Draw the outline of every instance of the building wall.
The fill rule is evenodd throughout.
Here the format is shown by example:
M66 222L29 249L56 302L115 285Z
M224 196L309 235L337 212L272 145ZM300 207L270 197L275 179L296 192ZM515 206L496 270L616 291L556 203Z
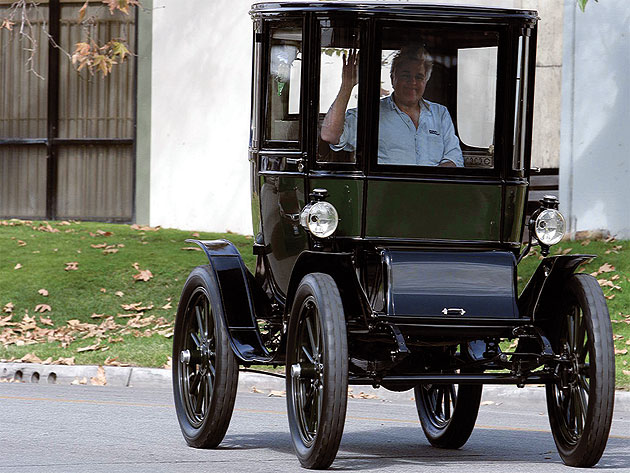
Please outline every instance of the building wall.
M154 0L151 14L153 23L152 60L150 196L150 224L176 228L251 233L248 150L251 71L251 38L252 24L248 13L251 2L240 0L188 0L184 2L173 0Z
M576 9L574 0L565 0L563 79L562 88L562 149L560 165L560 191L561 209L568 218L570 231L605 229L620 238L630 238L630 84L630 11L627 0L608 0L597 3L589 1L585 13Z
M184 2L173 0L154 0L151 12L153 27L151 63L150 138L150 165L144 161L145 176L149 176L150 191L138 196L138 221L146 220L152 225L214 231L252 232L249 189L249 165L247 159L249 128L251 71L251 21L248 14L251 0L188 0ZM538 9L541 20L539 28L537 70L537 84L535 94L533 166L557 168L560 142L560 81L562 41L562 3L545 0L487 0L467 1L441 0L441 3L463 3L490 6ZM144 208L140 201L149 202Z

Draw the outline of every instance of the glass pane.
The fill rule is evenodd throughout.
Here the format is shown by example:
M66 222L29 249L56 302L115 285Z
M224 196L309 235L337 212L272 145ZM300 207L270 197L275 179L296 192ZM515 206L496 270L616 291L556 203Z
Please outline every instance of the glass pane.
M319 140L317 162L343 162L352 163L356 162L358 103L358 68L359 46L359 32L357 28L335 27L329 27L325 21L321 30L320 71L320 91L318 131Z
M401 26L384 28L381 53L381 77L379 119L378 164L400 166L479 167L493 168L494 119L496 100L496 66L498 46L498 33L476 30L468 31L462 27L442 28L433 27L415 28Z
M300 94L302 51L302 32L301 27L294 27L272 28L269 56L269 71L267 111L267 140L291 142L298 142L300 129L299 121L300 107Z
M471 147L480 148L489 148L493 143L494 135L496 92L497 59L498 47L494 47L459 49L458 54L458 72L457 115L459 136L462 142Z

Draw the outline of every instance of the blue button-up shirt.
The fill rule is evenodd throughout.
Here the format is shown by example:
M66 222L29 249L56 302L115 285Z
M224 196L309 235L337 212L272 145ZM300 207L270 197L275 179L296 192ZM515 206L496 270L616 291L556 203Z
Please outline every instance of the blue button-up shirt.
M392 97L388 96L380 100L379 146L378 151L378 164L403 165L436 166L446 161L452 161L458 167L464 167L462 153L460 147L449 112L445 106L425 100L421 100L421 111L417 130L411 118L397 107ZM345 150L354 151L356 147L357 108L346 111L344 129L338 144L329 146L335 151Z

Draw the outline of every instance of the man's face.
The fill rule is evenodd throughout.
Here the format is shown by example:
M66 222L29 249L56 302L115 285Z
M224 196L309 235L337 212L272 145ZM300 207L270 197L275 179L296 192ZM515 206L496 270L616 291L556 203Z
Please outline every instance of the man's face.
M417 104L421 99L424 93L427 81L424 63L416 60L407 60L399 63L394 74L392 72L392 85L395 92L396 100L406 105L410 105Z

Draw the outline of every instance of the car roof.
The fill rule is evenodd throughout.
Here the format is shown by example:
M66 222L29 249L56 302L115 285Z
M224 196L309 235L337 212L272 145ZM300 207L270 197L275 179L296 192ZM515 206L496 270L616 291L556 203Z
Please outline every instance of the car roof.
M379 13L394 15L433 15L437 16L466 15L476 18L489 18L510 17L537 19L537 12L533 10L463 5L425 4L390 1L320 1L316 2L310 1L290 1L278 2L263 1L252 4L251 15L270 13L309 12L338 12L342 11L353 12L362 12L370 14Z

